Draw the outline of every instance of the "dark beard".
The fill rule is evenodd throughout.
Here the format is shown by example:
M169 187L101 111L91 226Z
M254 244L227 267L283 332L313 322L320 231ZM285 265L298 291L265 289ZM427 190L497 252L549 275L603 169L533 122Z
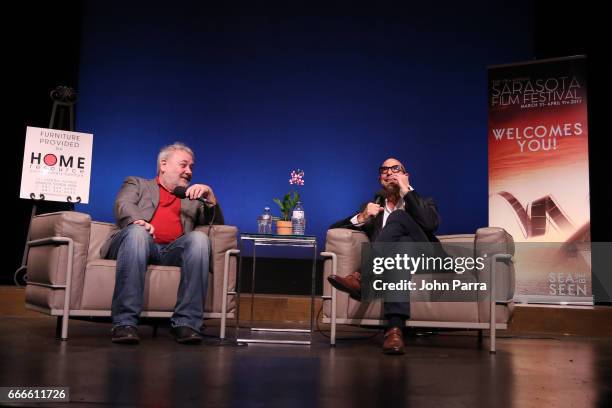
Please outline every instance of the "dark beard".
M384 185L385 192L386 190L387 195L398 195L400 190L399 187L399 185L391 183L385 186Z
M383 187L388 198L396 199L391 201L396 202L399 197L400 193L400 190L399 185L391 183Z

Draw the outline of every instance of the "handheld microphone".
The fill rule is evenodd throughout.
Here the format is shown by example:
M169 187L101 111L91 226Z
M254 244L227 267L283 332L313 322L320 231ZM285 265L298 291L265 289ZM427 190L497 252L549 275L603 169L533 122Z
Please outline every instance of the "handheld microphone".
M382 207L384 206L385 197L384 196L382 191L376 194L374 203Z
M372 217L367 220L363 222L356 224L349 223L340 225L335 227L335 228L358 227L362 227L371 223L374 222L374 221L376 217ZM385 203L385 191L383 190L379 190L374 197L374 203L382 207L384 207Z
M172 194L176 196L181 199L188 198L186 195L186 188L182 186L178 186L173 190ZM205 204L209 205L213 204L205 198L203 197L198 197L200 198L195 199Z

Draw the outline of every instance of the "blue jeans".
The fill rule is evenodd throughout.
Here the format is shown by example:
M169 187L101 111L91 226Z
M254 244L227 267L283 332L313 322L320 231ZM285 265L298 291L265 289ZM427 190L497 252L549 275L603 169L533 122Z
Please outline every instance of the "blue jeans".
M112 316L113 326L129 325L136 326L142 307L147 265L152 264L182 267L176 305L171 321L172 327L187 326L199 331L203 318L203 304L207 292L209 268L210 242L206 234L195 230L181 236L171 243L162 245L156 244L151 236L143 226L132 224L119 231L112 239L107 259L117 259L116 278L112 304Z

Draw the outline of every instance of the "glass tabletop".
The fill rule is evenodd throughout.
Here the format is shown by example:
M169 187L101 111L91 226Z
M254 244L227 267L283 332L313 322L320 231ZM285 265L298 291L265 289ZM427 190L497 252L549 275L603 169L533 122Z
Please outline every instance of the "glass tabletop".
M316 240L316 236L312 235L284 235L274 234L252 233L240 233L240 238L243 239L282 239L302 241L311 241Z

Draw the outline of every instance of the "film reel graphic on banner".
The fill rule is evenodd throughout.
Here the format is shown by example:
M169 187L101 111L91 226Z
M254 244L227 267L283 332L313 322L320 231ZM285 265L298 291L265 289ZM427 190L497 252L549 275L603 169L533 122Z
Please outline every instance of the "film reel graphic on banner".
M573 257L580 255L587 262L590 268L591 262L591 245L590 222L587 222L579 228L574 227L569 218L564 212L552 195L547 195L532 202L523 207L519 200L508 192L504 191L497 194L505 199L507 203L511 206L526 239L545 236L547 232L548 223L561 232L571 234L563 241L563 245L560 248L562 255Z
M570 232L575 229L568 217L562 210L553 196L549 195L543 197L536 200L524 207L516 197L509 192L503 191L498 193L512 208L519 222L524 238L531 238L545 235L547 231L547 225L549 222L559 230L563 232Z

